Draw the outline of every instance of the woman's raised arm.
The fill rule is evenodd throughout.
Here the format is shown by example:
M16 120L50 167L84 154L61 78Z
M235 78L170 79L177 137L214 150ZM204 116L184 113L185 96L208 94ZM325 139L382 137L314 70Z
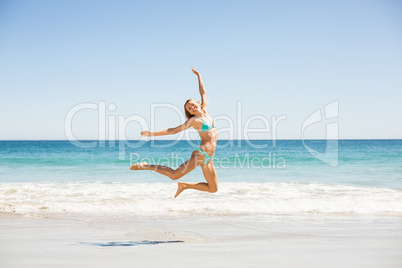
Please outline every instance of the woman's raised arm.
M197 75L199 84L199 90L201 97L201 105L202 107L206 107L207 103L206 97L206 93L202 79L200 73L193 68L195 67L192 67L192 71Z

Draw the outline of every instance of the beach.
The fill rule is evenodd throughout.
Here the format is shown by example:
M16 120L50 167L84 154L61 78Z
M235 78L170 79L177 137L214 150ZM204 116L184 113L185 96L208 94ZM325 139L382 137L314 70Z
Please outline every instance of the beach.
M166 141L156 141L152 146L147 143L135 149L127 148L124 160L119 160L120 148L110 146L90 148L79 148L66 141L0 141L1 152L0 173L0 267L221 267L402 267L402 186L400 174L401 140L339 141L339 166L333 167L309 155L300 140L278 141L275 147L270 140L253 141L267 147L262 149L254 148L243 141L239 146L225 146L225 141L219 142L214 161L218 173L219 189L215 194L186 189L178 198L173 198L178 183L154 172L129 171L129 167L133 160L128 156L135 151L137 161L147 158L152 161L167 161L166 165L175 167L187 158L192 146L185 142L179 142L165 149ZM201 170L197 169L179 180L194 182L203 181ZM318 149L325 146L326 141L310 141ZM282 161L286 165L276 166L274 160Z
M92 1L0 1L0 85L2 101L0 108L0 268L117 267L164 267L363 268L402 268L402 90L402 1Z
M110 267L114 266L127 267L258 267L389 267L400 267L402 260L401 218L385 216L380 218L343 216L329 218L313 215L300 217L280 215L269 217L254 217L231 216L213 217L197 216L156 218L148 217L103 218L85 222L65 219L50 219L27 217L1 212L0 267Z

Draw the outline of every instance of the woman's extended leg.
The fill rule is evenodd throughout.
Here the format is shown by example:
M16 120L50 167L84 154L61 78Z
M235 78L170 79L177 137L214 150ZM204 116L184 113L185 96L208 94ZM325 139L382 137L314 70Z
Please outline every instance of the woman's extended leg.
M144 162L137 164L131 166L130 169L133 170L151 170L167 176L173 180L176 180L180 178L194 169L204 161L205 157L197 151L193 151L192 155L191 155L190 159L185 162L176 169L175 170L169 167L160 165L149 165L148 163Z
M207 183L203 182L197 183L189 183L179 182L177 191L174 197L176 198L183 190L188 189L193 189L201 191L206 191L212 193L213 193L217 192L218 188L218 184L216 172L213 162L213 160L212 160L206 164L202 165L201 165L204 176L207 182Z

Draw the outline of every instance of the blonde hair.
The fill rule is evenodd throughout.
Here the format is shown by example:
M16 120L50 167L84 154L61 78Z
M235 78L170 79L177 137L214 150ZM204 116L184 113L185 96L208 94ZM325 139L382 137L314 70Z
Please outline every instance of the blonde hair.
M187 100L184 105L184 109L186 118L189 119L194 116L194 115L189 112L186 108L186 104L190 101L194 101L198 103L202 108L205 107L205 104L200 104L200 102L195 100L196 99L191 98Z

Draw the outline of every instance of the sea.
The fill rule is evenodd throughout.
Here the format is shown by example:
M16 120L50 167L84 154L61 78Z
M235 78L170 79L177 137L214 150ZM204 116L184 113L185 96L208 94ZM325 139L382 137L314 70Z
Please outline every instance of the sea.
M153 171L133 171L129 169L131 164L144 161L154 164L160 164L176 168L188 159L199 144L199 140L184 140L92 141L0 141L0 211L19 214L30 217L69 216L80 215L102 217L108 216L118 217L124 215L144 216L195 215L213 216L248 215L270 216L277 215L319 215L333 217L339 215L361 215L373 217L390 216L402 219L402 140L219 140L213 161L218 175L218 193L213 193L185 190L177 199L173 198L177 188L177 182ZM205 182L202 171L200 166L179 180L186 182Z

